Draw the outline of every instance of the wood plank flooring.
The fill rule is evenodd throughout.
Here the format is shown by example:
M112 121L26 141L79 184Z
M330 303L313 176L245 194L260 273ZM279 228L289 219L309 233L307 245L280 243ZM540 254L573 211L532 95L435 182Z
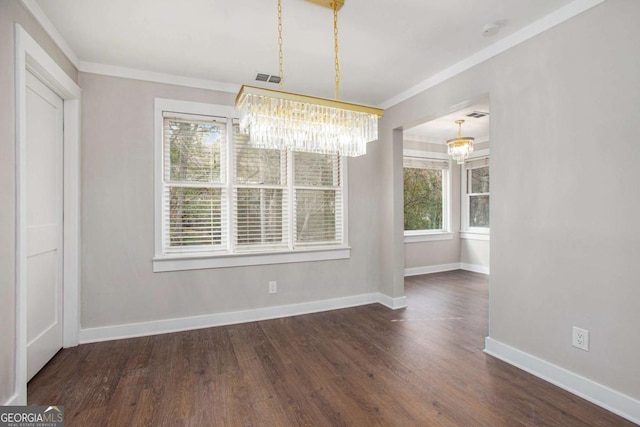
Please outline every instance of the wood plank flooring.
M406 293L410 307L395 312L378 304L282 319L86 345L61 351L28 385L28 404L64 405L66 426L153 426L176 425L211 426L629 426L634 424L482 352L487 331L487 276L474 273L457 271L406 278Z

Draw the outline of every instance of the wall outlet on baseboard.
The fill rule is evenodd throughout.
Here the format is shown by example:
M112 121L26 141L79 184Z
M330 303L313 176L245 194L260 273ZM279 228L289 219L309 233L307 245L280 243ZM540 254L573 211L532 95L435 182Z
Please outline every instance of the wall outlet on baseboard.
M269 293L272 294L277 293L277 282L275 281L269 281Z
M589 351L589 331L584 329L579 328L574 326L573 328L572 341L572 345L575 347L585 351Z

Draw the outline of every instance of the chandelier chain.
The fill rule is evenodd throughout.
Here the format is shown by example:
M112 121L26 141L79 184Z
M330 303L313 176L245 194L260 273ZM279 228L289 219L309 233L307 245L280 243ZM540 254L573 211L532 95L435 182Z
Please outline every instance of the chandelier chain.
M242 134L248 135L249 145L254 148L273 149L345 156L358 156L366 154L367 143L378 139L378 119L384 114L382 109L339 101L340 68L338 34L338 9L345 0L307 0L333 9L335 68L335 100L249 85L243 85L236 97L236 108L239 112L239 129ZM282 0L277 0L278 38L280 87L284 80L283 61L283 39ZM263 80L260 75L257 80Z
M279 54L279 77L280 79L279 84L282 89L283 86L283 48L282 25L282 9L281 0L278 0L278 32Z
M340 72L339 54L338 33L338 4L337 0L333 0L334 30L334 40L335 62L335 99L338 100L339 98Z

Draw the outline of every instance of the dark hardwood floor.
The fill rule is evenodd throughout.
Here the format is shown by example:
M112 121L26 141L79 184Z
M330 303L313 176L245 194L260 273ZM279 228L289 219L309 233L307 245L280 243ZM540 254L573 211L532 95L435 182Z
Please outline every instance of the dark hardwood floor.
M28 384L28 404L64 405L66 426L134 425L253 426L632 426L632 423L482 352L487 331L487 277L476 273L458 271L406 278L408 309L392 311L378 304L282 319L86 345L63 350Z

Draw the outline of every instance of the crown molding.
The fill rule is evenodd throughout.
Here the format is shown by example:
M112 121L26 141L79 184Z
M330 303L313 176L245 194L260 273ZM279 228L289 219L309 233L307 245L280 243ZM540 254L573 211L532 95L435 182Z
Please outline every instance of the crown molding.
M526 41L533 37L570 19L608 0L576 0L571 3L521 29L438 73L378 105L379 108L387 109L404 101L449 79L509 49Z
M77 55L51 22L35 0L19 0L22 4L33 16L60 49L67 57L72 64L78 69L80 61Z
M398 104L483 62L501 53L602 3L608 0L576 0L571 3L491 45L484 49L449 67L378 105L382 109L386 109ZM26 9L31 13L53 40L79 71L83 72L169 84L235 93L239 90L240 85L234 84L149 71L97 63L81 61L66 41L51 22L35 0L20 0Z
M403 140L405 141L421 143L426 143L439 145L447 147L446 140L435 140L430 137L420 134L403 133ZM490 141L490 137L484 137L482 138L476 138L475 142L476 144L485 143Z
M138 80L196 88L212 90L231 93L237 93L241 85L232 83L220 82L206 79L202 79L144 70L92 62L80 61L78 69L82 72Z

